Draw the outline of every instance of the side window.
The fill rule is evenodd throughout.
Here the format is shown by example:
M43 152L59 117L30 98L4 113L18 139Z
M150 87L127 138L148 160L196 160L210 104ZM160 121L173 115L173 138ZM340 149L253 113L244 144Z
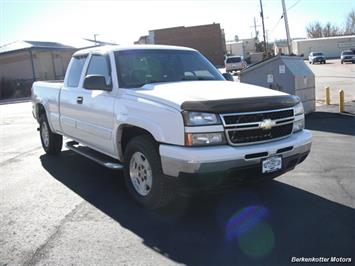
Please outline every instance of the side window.
M110 71L109 62L108 58L105 56L97 55L93 55L91 58L87 71L86 75L102 75L105 77L106 83L109 87L111 84L111 75Z
M78 87L82 71L85 63L86 57L86 56L84 57L74 57L72 60L71 66L68 73L68 82L67 86L72 87Z

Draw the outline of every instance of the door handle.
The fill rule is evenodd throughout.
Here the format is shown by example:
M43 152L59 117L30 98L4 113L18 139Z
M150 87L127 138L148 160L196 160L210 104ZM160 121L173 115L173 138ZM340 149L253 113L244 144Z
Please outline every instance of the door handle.
M82 104L83 102L83 97L82 96L78 96L77 98L77 102L78 104Z

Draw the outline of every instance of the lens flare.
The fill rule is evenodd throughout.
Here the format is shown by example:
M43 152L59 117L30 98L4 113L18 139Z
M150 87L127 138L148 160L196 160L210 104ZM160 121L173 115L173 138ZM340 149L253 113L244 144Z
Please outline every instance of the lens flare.
M274 247L275 242L275 238L272 230L269 224L261 222L252 229L247 233L239 237L238 242L240 248L244 253L250 257L256 258L260 258L264 257L270 253Z
M240 211L231 218L228 222L226 228L226 236L229 241L240 236L247 232L260 222L267 217L268 213L267 209L261 206L248 206Z
M268 210L262 206L255 205L246 207L230 218L226 226L226 237L228 241L237 240L240 248L244 253L250 257L259 258L263 257L270 253L274 246L275 239L274 234L271 227L265 220L269 214Z

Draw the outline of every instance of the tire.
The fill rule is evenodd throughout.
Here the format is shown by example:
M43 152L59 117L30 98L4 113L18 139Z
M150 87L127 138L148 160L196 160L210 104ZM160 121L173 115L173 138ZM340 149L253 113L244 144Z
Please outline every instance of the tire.
M343 64L343 61L341 61L341 64Z
M41 115L39 120L40 128L40 135L42 146L44 150L47 154L54 155L61 153L63 138L61 135L53 133L50 128L45 114Z
M167 206L172 201L175 196L175 191L172 180L167 176L162 173L160 156L159 156L157 148L153 139L147 135L141 135L130 140L124 152L124 176L126 185L129 192L138 204L148 209L158 209Z

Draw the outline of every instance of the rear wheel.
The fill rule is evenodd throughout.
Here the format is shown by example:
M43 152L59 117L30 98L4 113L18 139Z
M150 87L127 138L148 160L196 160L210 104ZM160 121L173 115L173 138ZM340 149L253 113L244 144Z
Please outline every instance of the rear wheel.
M155 143L149 136L144 135L135 137L128 143L124 153L124 173L126 185L130 193L139 204L149 209L156 209L161 208L169 204L174 197L175 192L172 185L172 180L162 173L160 158Z
M54 155L60 153L62 148L62 136L54 133L51 130L48 123L46 116L44 115L45 114L41 115L39 120L40 128L40 135L42 146L45 152L48 154Z

